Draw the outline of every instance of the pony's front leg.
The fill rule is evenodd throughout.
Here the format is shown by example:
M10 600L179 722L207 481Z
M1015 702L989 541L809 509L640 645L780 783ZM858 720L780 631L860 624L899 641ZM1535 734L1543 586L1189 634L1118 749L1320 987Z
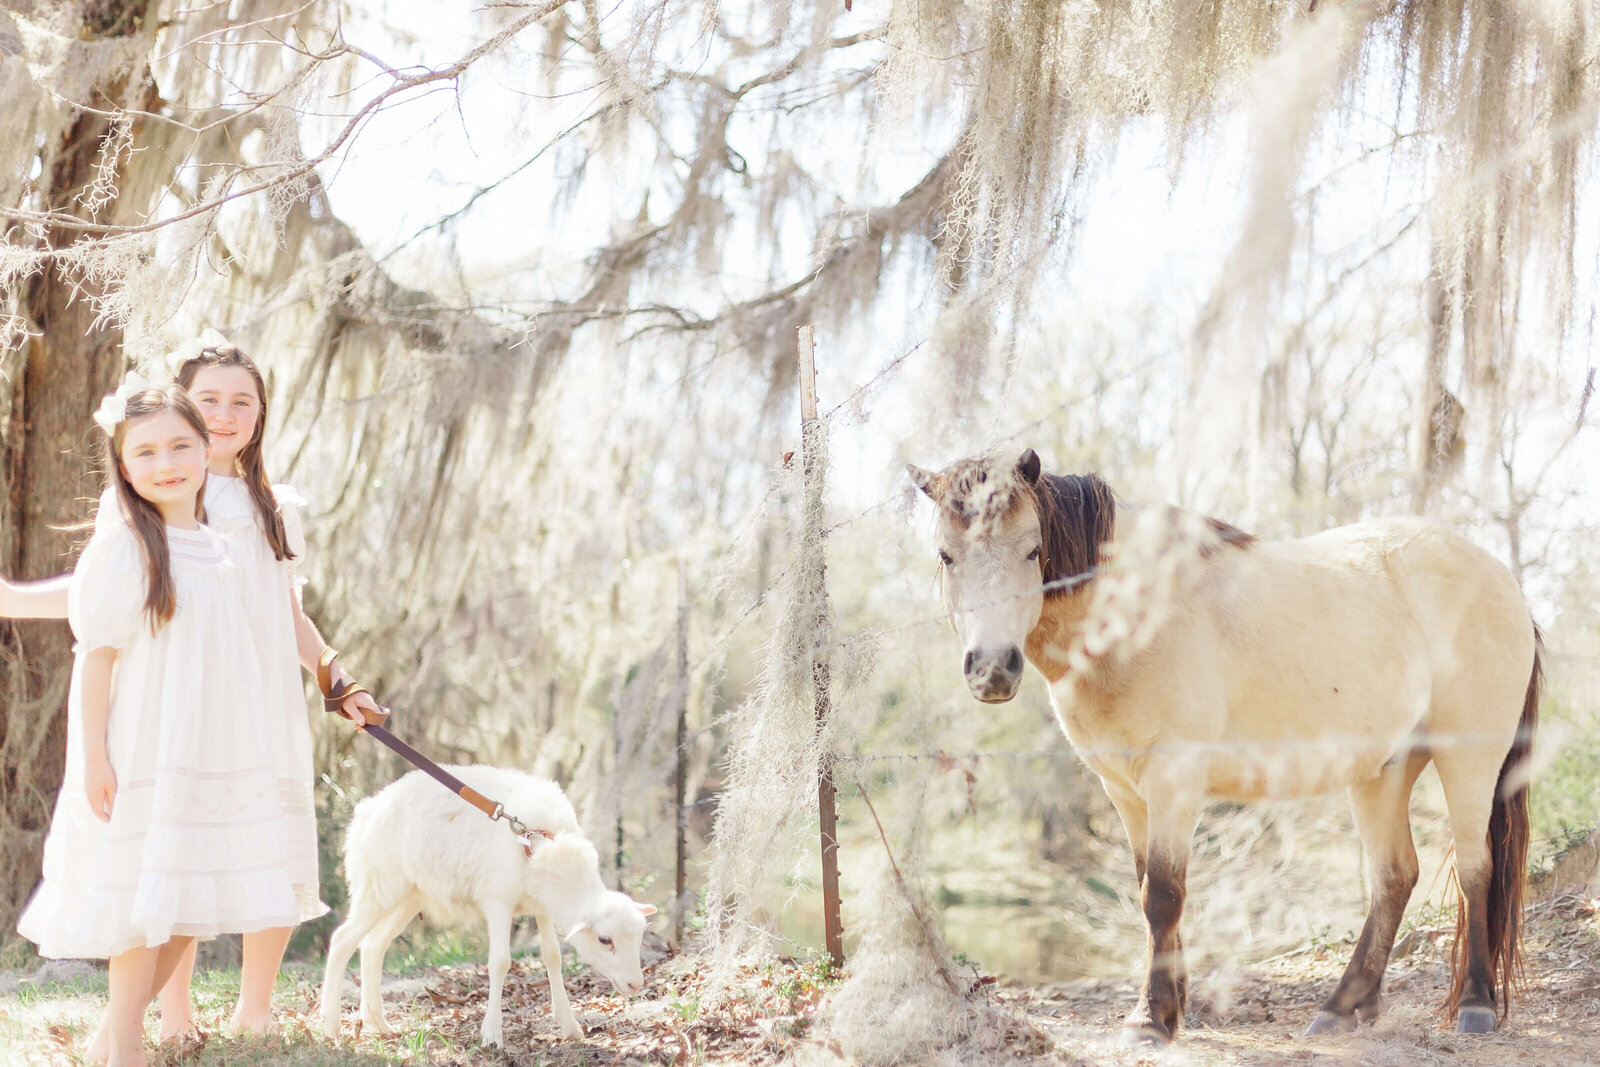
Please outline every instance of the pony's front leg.
M1144 799L1136 793L1102 777L1102 784L1122 822L1132 850L1135 869L1135 883L1142 888L1145 878L1146 854L1148 846L1148 811Z
M1379 777L1350 786L1349 795L1355 825L1364 847L1371 902L1367 918L1344 975L1306 1032L1307 1036L1353 1029L1360 1022L1372 1022L1378 1017L1383 979L1399 925L1420 873L1409 820L1409 796L1429 757L1422 753L1385 766Z
M1186 1006L1188 975L1179 928L1185 899L1187 865L1201 798L1174 792L1148 793L1149 830L1141 886L1141 902L1149 930L1147 977L1137 1006L1125 1021L1122 1042L1133 1045L1164 1044L1177 1036Z

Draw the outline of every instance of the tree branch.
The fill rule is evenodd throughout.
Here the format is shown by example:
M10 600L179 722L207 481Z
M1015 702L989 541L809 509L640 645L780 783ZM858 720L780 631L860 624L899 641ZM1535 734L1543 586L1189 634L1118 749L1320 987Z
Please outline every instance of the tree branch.
M315 156L272 178L203 202L189 209L157 222L123 226L95 223L62 212L32 212L17 208L5 209L0 217L17 222L105 236L119 236L153 232L215 210L229 202L261 193L301 178L329 159L354 136L361 126L395 97L427 85L455 80L476 62L530 25L542 19L565 4L568 0L546 0L537 10L525 16L476 47L447 67L401 78L367 102L353 115L333 141ZM39 256L47 257L70 249L39 249Z

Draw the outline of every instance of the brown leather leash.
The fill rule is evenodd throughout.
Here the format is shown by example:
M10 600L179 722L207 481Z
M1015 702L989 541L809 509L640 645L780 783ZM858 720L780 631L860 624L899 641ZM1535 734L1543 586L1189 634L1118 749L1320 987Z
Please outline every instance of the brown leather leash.
M360 722L356 728L366 733L436 780L493 820L504 819L523 846L526 855L531 855L533 848L532 835L552 841L554 834L548 830L532 829L504 809L503 804L486 797L388 731L383 725ZM324 695L325 710L342 714L342 701L355 693L371 692L365 687L351 681L335 687L331 677L331 663L338 653L328 646L320 655L317 672L318 687Z

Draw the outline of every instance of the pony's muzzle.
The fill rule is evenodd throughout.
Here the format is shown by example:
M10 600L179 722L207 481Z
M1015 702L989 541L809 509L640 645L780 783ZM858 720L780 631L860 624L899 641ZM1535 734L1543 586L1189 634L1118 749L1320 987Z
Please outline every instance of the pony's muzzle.
M1015 644L999 650L969 650L964 657L964 674L970 690L976 699L990 703L1004 702L1012 698L1019 687L1025 663L1021 650Z

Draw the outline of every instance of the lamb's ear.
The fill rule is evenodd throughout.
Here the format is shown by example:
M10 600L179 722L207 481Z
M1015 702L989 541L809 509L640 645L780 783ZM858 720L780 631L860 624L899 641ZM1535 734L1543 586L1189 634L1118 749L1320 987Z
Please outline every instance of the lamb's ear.
M657 909L654 905L647 903L635 901L634 904L642 915L647 917L656 913Z
M1029 448L1019 457L1016 470L1026 484L1032 485L1037 483L1041 473L1041 461L1033 449Z
M938 475L912 464L907 464L907 472L913 482L923 493L936 502L938 498Z
M566 939L569 943L575 937L581 933L592 929L591 925L588 921L580 920L571 927L566 935Z

